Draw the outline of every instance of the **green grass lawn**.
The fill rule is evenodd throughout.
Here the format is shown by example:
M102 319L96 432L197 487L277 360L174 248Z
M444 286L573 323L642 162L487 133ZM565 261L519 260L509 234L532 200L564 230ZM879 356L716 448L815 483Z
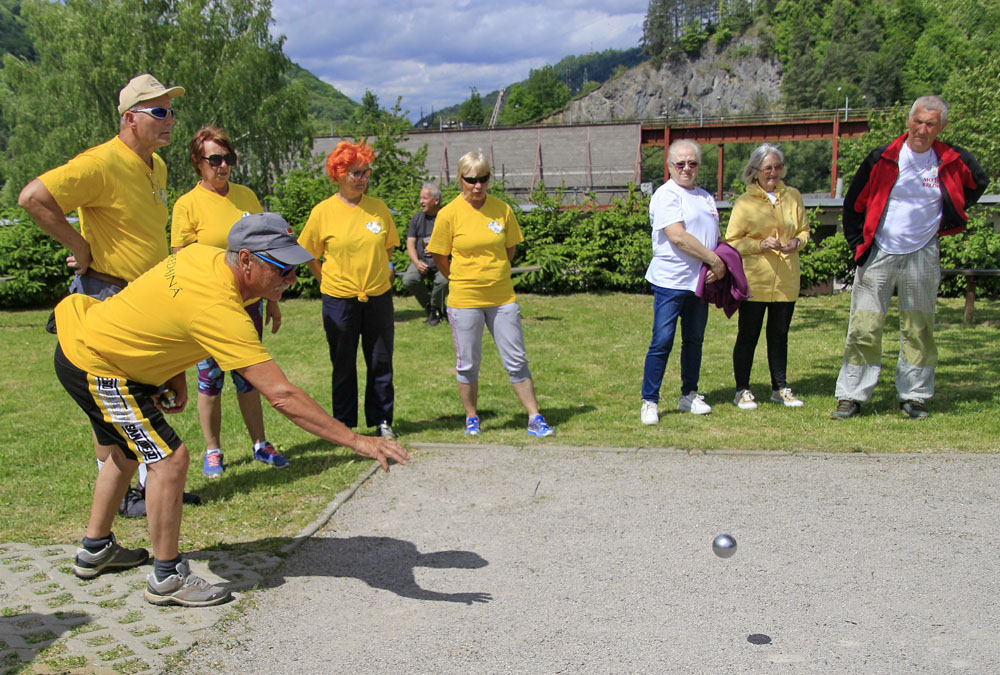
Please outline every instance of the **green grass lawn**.
M552 297L528 295L520 296L528 352L542 411L556 430L556 436L537 440L526 435L526 415L519 405L487 335L480 384L481 444L600 446L846 452L996 452L1000 447L1000 412L997 383L1000 379L1000 302L979 300L973 327L962 324L962 300L939 300L937 394L930 402L931 418L914 422L898 414L893 381L899 329L893 311L887 324L884 348L885 374L862 418L845 421L828 420L847 324L849 295L800 299L792 325L788 372L790 385L806 406L795 410L764 402L757 411L741 411L731 404L734 388L730 358L737 323L713 307L707 329L700 389L715 412L699 417L674 411L679 393L678 340L664 379L660 426L644 427L639 422L641 373L651 325L652 296L607 294ZM49 310L0 313L0 454L3 470L0 535L4 541L77 542L89 511L95 468L88 423L57 382L51 365L55 338L42 330ZM203 442L194 405L170 419L193 453L187 486L206 501L201 507L185 507L182 551L290 537L313 519L334 494L354 480L369 463L307 434L264 405L269 438L293 463L281 471L253 462L232 386L227 384L223 399L223 439L227 470L221 478L209 481L200 474ZM430 329L413 298L397 298L395 347L396 429L402 442L463 443L463 415L454 380L454 350L447 323ZM330 368L317 300L285 301L283 329L263 339L287 375L329 409ZM770 398L763 337L758 349L751 385L759 400ZM117 520L115 528L119 538L131 545L147 542L144 521ZM196 378L188 372L192 396Z

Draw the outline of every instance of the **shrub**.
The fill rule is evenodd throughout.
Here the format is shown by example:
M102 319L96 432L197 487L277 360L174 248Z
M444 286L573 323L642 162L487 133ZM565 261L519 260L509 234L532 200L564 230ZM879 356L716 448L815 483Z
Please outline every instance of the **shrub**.
M5 281L0 281L0 308L8 309L49 304L53 303L66 294L73 273L66 265L66 258L69 253L64 247L37 227L22 209L9 209L0 213L0 277L14 277Z
M970 218L967 229L958 234L940 238L941 269L993 269L1000 268L1000 234L995 231L986 214L981 211L976 217ZM963 295L966 288L966 280L964 276L942 277L939 295L946 297L957 297ZM981 297L997 297L1000 292L1000 279L993 277L985 277L976 280L976 294Z
M808 289L832 279L840 279L849 282L853 276L851 248L841 232L823 239L818 245L811 238L800 255L801 289Z

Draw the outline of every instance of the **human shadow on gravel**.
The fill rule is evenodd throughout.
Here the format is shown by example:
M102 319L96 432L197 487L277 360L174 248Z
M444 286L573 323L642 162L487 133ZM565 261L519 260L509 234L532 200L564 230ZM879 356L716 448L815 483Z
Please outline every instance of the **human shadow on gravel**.
M357 537L311 539L296 555L306 555L314 564L300 573L292 568L302 567L301 562L287 561L271 576L264 579L260 586L270 588L281 586L287 576L299 575L355 578L374 588L390 591L400 596L419 600L453 602L468 604L485 603L492 601L492 594L481 592L446 593L420 587L416 582L414 569L418 567L437 569L479 569L489 564L484 558L470 551L450 550L422 554L413 543L389 537L355 536ZM256 549L252 541L238 547ZM201 557L196 551L187 556L196 559Z

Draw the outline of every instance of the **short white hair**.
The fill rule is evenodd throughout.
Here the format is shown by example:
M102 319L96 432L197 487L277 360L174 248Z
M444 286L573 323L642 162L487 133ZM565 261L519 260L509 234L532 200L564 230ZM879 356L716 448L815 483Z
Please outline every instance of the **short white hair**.
M910 119L914 114L919 106L929 111L939 111L942 126L946 123L948 112L948 105L939 95L924 95L915 100L911 107L909 114Z
M667 151L667 158L668 162L672 162L676 157L676 155L682 146L687 146L695 153L697 161L701 164L702 158L702 153L700 145L691 140L686 139L683 139L672 142Z

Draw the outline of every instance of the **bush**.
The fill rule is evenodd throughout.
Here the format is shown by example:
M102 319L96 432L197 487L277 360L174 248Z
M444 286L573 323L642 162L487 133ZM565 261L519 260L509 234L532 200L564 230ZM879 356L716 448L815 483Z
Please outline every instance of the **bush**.
M72 271L66 266L66 258L69 253L64 247L37 227L22 209L9 209L0 213L0 277L14 277L6 281L0 281L0 309L9 309L51 304L65 295L72 277Z
M1000 268L1000 233L996 232L984 213L980 212L976 217L970 219L966 230L958 234L940 238L941 269L993 269ZM964 276L956 276L942 278L939 295L946 297L958 297L964 294L966 287L966 280ZM980 297L997 297L1000 293L1000 279L993 277L985 277L976 280L976 294Z

